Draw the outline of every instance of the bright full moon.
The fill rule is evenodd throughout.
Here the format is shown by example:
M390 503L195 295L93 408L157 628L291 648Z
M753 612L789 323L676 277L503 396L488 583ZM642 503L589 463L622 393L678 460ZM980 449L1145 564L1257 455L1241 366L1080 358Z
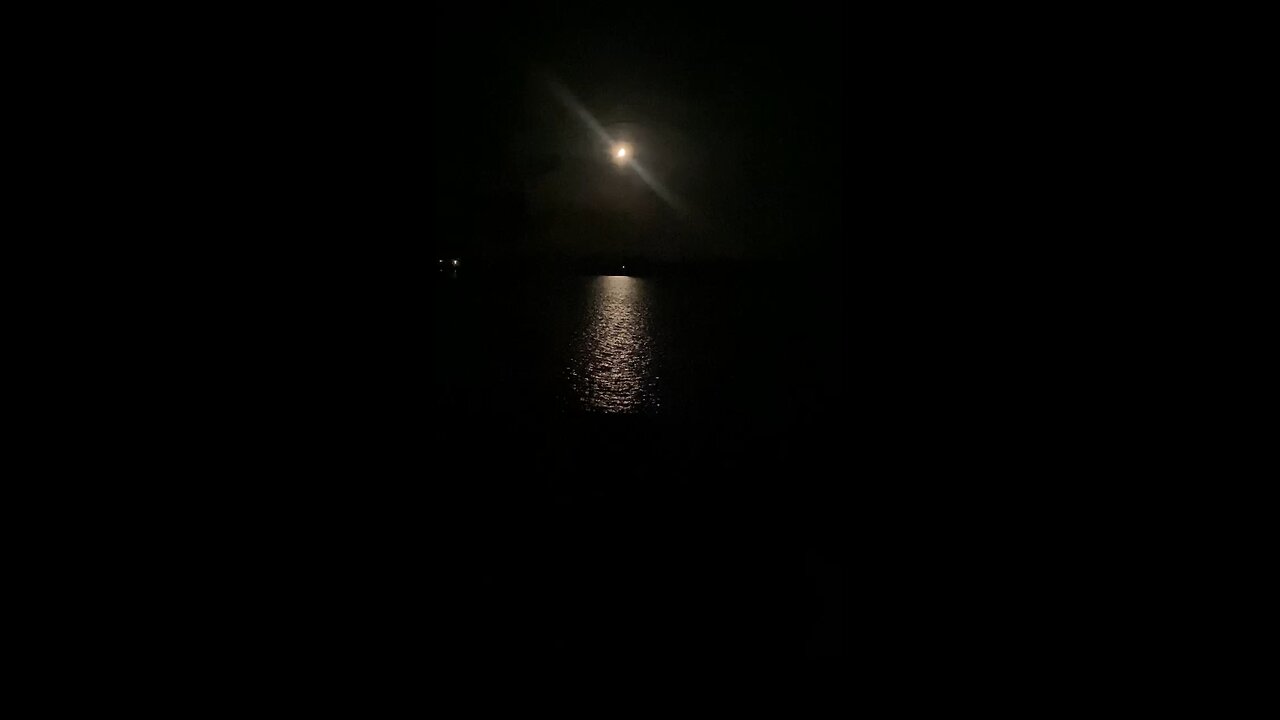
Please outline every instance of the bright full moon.
M626 156L626 152L625 148L620 148L617 152L617 157L621 158Z

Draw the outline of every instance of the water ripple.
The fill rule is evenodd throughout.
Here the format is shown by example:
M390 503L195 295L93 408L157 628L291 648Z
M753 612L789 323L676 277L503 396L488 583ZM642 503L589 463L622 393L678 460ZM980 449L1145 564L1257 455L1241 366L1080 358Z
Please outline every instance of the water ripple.
M637 413L655 410L657 406L652 370L654 342L650 329L650 319L643 280L622 276L602 276L593 281L587 322L575 341L577 346L568 369L568 376L577 404L588 410L607 413Z

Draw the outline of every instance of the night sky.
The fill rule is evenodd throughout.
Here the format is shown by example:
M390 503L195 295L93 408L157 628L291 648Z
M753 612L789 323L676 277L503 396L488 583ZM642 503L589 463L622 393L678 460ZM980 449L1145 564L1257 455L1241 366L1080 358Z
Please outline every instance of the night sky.
M836 16L741 12L684 16L635 7L586 15L525 10L519 15L476 13L435 23L430 87L432 116L430 213L432 235L441 252L498 258L623 256L665 261L726 259L821 258L836 250L843 223L843 178L851 172L844 151L847 139L843 28ZM611 134L634 142L637 160L678 200L678 208L663 199L630 170L611 165L592 131L557 99L552 84L561 83Z

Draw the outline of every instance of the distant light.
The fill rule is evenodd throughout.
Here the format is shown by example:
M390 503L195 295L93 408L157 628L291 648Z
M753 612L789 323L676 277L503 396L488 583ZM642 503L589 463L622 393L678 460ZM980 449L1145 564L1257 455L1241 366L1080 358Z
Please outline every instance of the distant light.
M620 148L617 152L617 157L621 158L625 157L626 153L626 149L624 148Z
M455 259L451 261L453 266L456 267L459 265L459 261L456 259Z

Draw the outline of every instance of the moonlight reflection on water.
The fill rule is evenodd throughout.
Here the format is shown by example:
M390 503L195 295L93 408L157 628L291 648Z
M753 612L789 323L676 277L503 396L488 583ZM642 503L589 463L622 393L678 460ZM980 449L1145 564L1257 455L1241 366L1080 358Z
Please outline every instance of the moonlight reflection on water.
M575 399L580 406L591 411L607 413L636 413L654 410L657 406L652 369L654 342L650 329L650 320L644 280L625 276L601 276L591 284L591 303L585 328L577 339L577 351L573 355L568 372Z

